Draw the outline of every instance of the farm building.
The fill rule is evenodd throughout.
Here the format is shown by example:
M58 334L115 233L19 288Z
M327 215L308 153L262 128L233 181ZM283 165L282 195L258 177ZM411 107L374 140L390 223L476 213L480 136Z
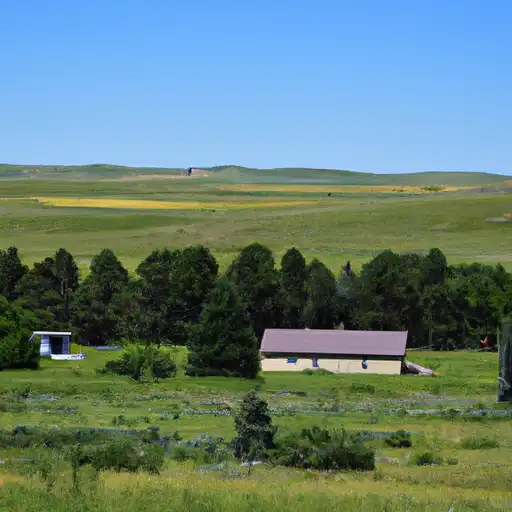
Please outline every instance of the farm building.
M336 373L400 374L402 361L405 355L408 332L331 330L273 329L267 329L264 333L260 350L262 357L262 371L302 371L306 369L321 368Z
M34 331L29 341L30 343L35 337L40 337L41 341L40 346L40 356L61 355L68 355L70 352L70 340L71 332L38 331Z

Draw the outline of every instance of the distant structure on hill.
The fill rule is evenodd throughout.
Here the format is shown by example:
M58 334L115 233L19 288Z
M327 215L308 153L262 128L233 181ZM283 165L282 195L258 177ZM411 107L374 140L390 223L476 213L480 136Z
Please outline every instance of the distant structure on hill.
M201 176L205 177L208 176L208 171L193 167L190 167L184 171L183 175L186 176L193 176L191 175Z

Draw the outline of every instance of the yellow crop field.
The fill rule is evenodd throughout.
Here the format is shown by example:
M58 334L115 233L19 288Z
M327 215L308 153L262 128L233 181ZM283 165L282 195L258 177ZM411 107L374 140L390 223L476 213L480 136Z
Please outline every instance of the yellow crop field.
M205 210L218 209L230 210L260 208L268 208L292 206L304 206L317 204L319 201L298 200L270 201L219 201L206 202L196 201L163 201L97 198L50 197L33 197L32 199L44 204L59 207L101 208L118 209L133 209L140 210L144 209L159 210Z

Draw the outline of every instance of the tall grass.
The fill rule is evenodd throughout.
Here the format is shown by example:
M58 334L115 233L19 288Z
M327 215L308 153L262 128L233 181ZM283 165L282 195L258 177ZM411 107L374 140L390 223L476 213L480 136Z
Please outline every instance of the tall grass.
M455 510L475 510L479 511L510 510L510 495L505 491L490 491L483 489L463 489L444 485L440 478L427 486L401 483L387 478L386 471L378 479L371 476L304 474L294 471L275 472L271 470L255 471L250 478L239 477L234 479L221 474L198 474L197 470L182 468L158 477L138 475L103 473L98 480L83 480L75 493L71 490L69 474L61 475L54 489L49 492L38 477L28 478L20 482L6 482L0 490L3 510L26 512L49 510L57 512L92 511L109 511L137 512L153 510L200 511L291 511L304 510L321 512L326 510L363 512L418 510L447 511L452 504Z

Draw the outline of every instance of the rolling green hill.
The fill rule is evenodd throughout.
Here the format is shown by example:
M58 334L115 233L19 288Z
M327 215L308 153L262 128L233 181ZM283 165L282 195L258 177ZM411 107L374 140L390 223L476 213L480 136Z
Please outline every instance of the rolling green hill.
M215 180L234 183L283 183L364 185L445 186L470 186L495 185L510 180L510 176L492 173L462 172L430 172L399 174L372 174L345 170L296 168L255 169L233 165L209 167L202 168L209 171ZM167 176L171 177L179 176L184 169L172 168L133 167L103 164L97 164L78 166L46 166L0 164L0 179L48 179L59 180L84 179L95 180L137 177L141 179Z

